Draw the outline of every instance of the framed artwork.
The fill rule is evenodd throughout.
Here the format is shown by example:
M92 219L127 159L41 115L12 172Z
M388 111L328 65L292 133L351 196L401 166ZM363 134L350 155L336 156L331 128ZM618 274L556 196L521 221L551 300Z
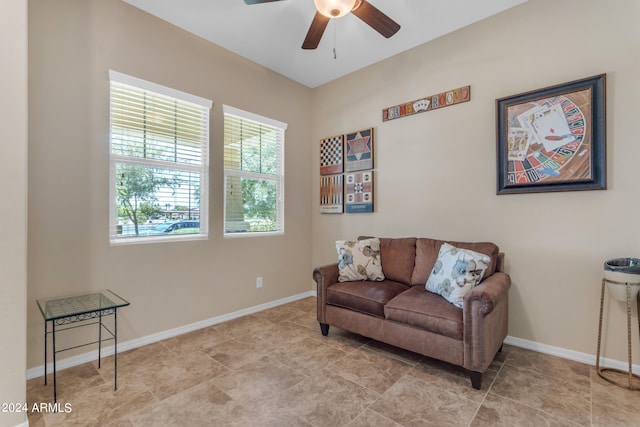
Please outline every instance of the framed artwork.
M345 172L349 172L362 170L373 169L373 128L368 129L362 130L346 134L344 143L345 147Z
M328 175L320 177L320 213L343 213L343 175Z
M502 194L606 189L605 128L606 91L605 84L606 74L587 78L503 98L496 100L497 136L497 194Z
M345 173L345 209L347 213L352 213L373 212L373 171L363 171L365 172Z
M320 175L329 175L341 173L343 172L343 135L340 135L322 139L320 142Z

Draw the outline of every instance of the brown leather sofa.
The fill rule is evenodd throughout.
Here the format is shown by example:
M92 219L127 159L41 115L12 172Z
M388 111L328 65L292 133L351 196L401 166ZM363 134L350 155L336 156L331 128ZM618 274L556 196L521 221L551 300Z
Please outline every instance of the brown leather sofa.
M462 309L455 306L439 295L427 291L424 287L437 259L440 247L444 241L425 238L380 238L380 258L385 281L338 282L338 263L314 268L313 277L317 284L317 315L323 335L328 335L330 325L433 358L463 367L469 372L473 388L480 389L483 373L491 363L507 335L508 321L508 291L511 284L510 277L503 272L504 255L495 244L486 242L481 243L447 242L455 246L489 255L491 260L484 279L465 296Z

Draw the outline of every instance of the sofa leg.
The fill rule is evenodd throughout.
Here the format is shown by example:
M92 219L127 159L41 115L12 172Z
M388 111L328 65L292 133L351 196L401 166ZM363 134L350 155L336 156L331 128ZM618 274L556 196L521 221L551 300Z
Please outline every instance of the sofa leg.
M482 378L482 373L473 371L470 371L470 377L472 385L473 388L478 390L481 388Z
M323 323L319 322L320 326L321 332L323 336L327 336L329 331L329 327L330 325Z

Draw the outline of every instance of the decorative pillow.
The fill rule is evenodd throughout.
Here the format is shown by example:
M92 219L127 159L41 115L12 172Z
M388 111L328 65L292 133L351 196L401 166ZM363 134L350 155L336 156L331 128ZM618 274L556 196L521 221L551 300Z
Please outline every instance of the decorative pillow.
M437 260L429 277L426 283L426 290L440 295L456 306L462 309L464 296L483 279L483 275L488 268L490 261L490 256L467 249L457 248L447 243L443 243L440 249Z
M380 242L378 238L371 238L357 241L348 241L342 240L336 241L336 248L339 256L338 261L339 275L338 282L371 280L372 281L380 281L384 280L380 258Z

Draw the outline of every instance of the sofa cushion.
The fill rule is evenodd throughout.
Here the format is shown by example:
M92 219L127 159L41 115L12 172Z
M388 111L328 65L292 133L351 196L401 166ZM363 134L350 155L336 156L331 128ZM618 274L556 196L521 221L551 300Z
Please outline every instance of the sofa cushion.
M410 285L416 257L416 238L380 238L380 253L382 264L383 273L387 279Z
M418 238L416 241L416 250L415 267L411 279L411 284L424 286L428 279L438 257L439 252L442 245L445 241L426 238ZM470 250L488 255L490 260L485 276L486 278L495 272L499 251L498 246L490 242L473 242L475 243L450 241L449 243L456 247Z
M441 247L438 257L431 274L426 283L426 290L440 295L459 308L463 308L463 298L468 293L482 280L490 262L490 256L466 249L457 248L445 242Z
M390 300L408 289L407 285L388 280L380 282L365 281L355 282L339 282L328 287L326 300L328 304L346 308L367 314L379 317L384 319L384 307Z
M440 296L427 291L421 286L414 286L389 301L385 306L384 310L386 319L404 323L459 340L463 339L463 312Z
M336 247L339 257L338 263L339 273L338 281L340 282L364 280L381 281L385 279L381 265L380 248L380 242L378 238L373 238L354 241L350 241L342 240L336 241Z

